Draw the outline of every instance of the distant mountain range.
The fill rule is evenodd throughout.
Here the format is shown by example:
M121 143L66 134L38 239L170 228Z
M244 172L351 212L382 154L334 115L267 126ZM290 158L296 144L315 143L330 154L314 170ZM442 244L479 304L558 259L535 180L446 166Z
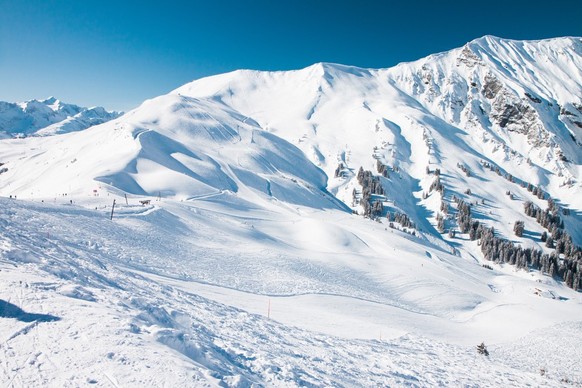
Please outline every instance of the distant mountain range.
M120 116L123 112L110 112L101 107L87 108L65 103L53 97L43 100L34 100L18 103L13 103L0 101L0 136L8 137L15 136L27 136L34 135L43 136L78 131L100 124Z

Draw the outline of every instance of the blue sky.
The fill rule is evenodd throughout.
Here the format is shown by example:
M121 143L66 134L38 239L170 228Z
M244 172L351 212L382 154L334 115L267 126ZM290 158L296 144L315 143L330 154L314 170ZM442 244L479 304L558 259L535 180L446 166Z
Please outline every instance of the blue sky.
M392 66L400 62L414 60L430 54L458 47L471 40L487 34L514 39L537 39L561 36L582 36L582 2L558 0L543 3L528 1L392 1L292 1L280 0L148 1L0 0L0 100L15 101L54 96L62 100L87 106L102 105L109 109L128 110L144 100L167 92L194 79L242 68L265 70L285 70L302 68L321 61L376 68Z

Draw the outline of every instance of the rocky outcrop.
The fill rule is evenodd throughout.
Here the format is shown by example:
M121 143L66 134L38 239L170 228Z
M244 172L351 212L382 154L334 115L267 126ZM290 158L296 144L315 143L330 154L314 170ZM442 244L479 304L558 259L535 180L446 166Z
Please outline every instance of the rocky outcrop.
M464 65L470 68L477 66L482 64L479 57L474 53L468 45L465 45L461 51L461 52L457 59L457 66Z
M488 99L494 99L503 86L499 80L493 76L488 73L485 77L485 82L482 89L481 94Z

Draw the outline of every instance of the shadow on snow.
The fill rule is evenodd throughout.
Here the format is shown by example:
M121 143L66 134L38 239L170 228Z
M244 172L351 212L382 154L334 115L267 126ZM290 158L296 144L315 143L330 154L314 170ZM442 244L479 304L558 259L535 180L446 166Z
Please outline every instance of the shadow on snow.
M15 305L0 299L0 318L15 318L22 322L48 322L57 321L62 318L51 315L45 314L28 313L23 310Z

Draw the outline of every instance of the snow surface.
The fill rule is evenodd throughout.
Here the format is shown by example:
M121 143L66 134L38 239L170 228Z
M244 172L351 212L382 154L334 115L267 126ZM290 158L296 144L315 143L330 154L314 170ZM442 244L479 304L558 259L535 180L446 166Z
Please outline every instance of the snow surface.
M576 293L552 282L546 284L487 269L399 233L386 232L381 226L336 210L326 213L303 210L301 216L285 210L260 219L252 209L232 210L238 202L222 204L203 200L184 202L162 200L153 206L122 205L111 222L108 209L86 210L98 201L88 199L84 206L31 202L1 199L2 232L0 271L3 303L10 303L17 312L10 314L3 309L1 366L8 385L72 386L93 383L103 386L154 385L238 386L251 385L459 385L480 383L496 385L560 385L561 378L581 382L578 353L582 330L579 320L582 301ZM329 241L309 237L304 228L329 224L344 237ZM540 297L534 293L537 287L561 296L561 300ZM485 340L491 354L488 358L477 354L475 346ZM281 243L277 239L291 231L295 235ZM542 367L548 371L542 378L539 371ZM319 242L319 252L310 248Z
M526 190L483 167L483 160L524 181L540 185L572 213L563 219L574 239L581 243L580 151L575 121L580 100L580 38L519 43L486 36L462 48L390 69L374 70L322 63L293 72L240 71L199 80L159 97L114 120L78 132L0 141L0 328L0 375L7 386L331 386L413 385L558 386L581 383L582 296L545 275L498 264L486 270L478 245L462 234L453 240L435 231L441 196L428 190L435 176L425 171L440 168L448 202L453 194L474 204L472 215L513 241L540 249L542 227L523 213L523 201L530 200L544 208L547 204ZM352 198L353 189L362 190L354 176L360 166L375 172L377 159L391 168L384 179L386 209L408 213L418 229L390 228L386 219L374 221L352 213L362 209ZM527 114L501 127L505 101L526 106ZM524 238L515 237L511 228L517 218L526 221ZM490 356L479 355L475 347L485 341ZM457 167L460 162L472 171L469 177ZM333 176L339 163L344 176Z

